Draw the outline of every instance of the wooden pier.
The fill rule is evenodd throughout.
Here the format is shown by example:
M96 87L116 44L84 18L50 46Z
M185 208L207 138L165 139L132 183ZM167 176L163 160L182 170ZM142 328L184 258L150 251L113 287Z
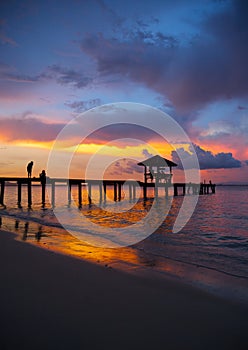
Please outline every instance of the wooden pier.
M43 206L45 206L46 198L46 186L51 185L51 204L54 208L56 200L56 185L63 184L67 185L67 194L68 204L71 205L71 190L72 186L77 186L78 190L78 207L82 207L82 186L86 186L88 194L88 203L92 204L92 186L98 186L99 194L99 201L102 202L102 201L106 202L107 190L112 187L114 194L114 201L120 201L122 197L122 193L124 184L128 187L129 195L129 199L132 200L136 198L137 187L141 189L143 193L143 199L147 200L147 188L154 188L154 197L158 197L158 190L163 187L165 196L169 196L169 189L173 189L174 196L183 195L194 195L198 194L202 195L207 194L214 194L216 185L211 183L207 184L203 183L199 184L189 183L163 183L147 182L127 180L101 180L79 179L45 178L44 179L36 178L8 177L0 177L0 205L5 206L5 186L12 184L17 185L17 205L21 208L22 198L22 189L23 185L27 185L27 198L28 206L32 207L32 186L39 183L41 187L41 201Z

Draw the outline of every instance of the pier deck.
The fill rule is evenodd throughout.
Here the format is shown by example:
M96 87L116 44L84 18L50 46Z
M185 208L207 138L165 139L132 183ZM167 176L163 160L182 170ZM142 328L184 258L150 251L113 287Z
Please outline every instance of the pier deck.
M79 207L82 206L82 186L86 184L88 192L88 200L91 205L91 200L92 186L99 186L99 191L100 203L102 200L106 201L106 193L108 187L112 187L114 191L114 201L120 201L121 197L122 189L125 184L129 189L129 198L131 199L136 198L136 192L137 186L143 190L143 198L147 200L147 188L154 188L154 197L158 196L158 188L164 188L166 197L168 194L169 188L173 188L174 196L178 196L180 191L182 195L191 194L201 194L199 195L215 193L215 184L208 184L202 183L198 184L192 183L170 183L172 184L156 182L146 182L131 180L109 180L87 179L77 179L53 178L47 177L44 179L33 177L34 178L20 177L0 177L0 205L4 205L5 186L13 184L17 185L18 189L17 194L17 204L21 207L22 197L22 185L27 185L28 197L28 205L32 206L32 185L41 185L41 194L42 204L45 205L45 199L46 185L51 185L51 203L53 207L55 204L55 188L56 184L65 184L68 188L68 203L71 203L71 186L78 186L78 203Z

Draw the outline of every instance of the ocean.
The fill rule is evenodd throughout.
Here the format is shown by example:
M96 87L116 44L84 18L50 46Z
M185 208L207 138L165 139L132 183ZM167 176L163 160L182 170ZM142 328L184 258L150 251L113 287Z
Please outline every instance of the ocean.
M164 211L157 214L162 221L156 230L148 235L144 235L144 227L142 219L146 218L154 203L152 196L145 202L141 199L135 201L129 199L127 193L122 193L122 202L113 202L113 193L108 189L108 197L105 206L99 207L98 189L94 188L92 194L93 198L91 206L88 202L86 188L82 189L83 201L82 208L77 208L77 187L72 186L72 197L75 201L74 208L68 207L67 198L67 190L65 186L56 186L56 206L53 210L49 204L42 208L40 186L33 186L33 206L28 209L26 189L23 185L23 197L22 208L17 207L17 186L7 186L5 190L5 206L0 209L0 227L16 234L16 239L58 252L68 254L100 264L110 269L121 269L128 272L141 274L150 273L157 276L180 280L226 298L236 299L248 304L248 186L217 186L216 194L200 195L193 215L181 231L173 234L173 227L183 200L183 196L174 197L170 194L166 199L162 192L157 200L161 202ZM123 232L118 229L129 228L136 239L129 245L122 236ZM108 244L111 239L123 243L121 247L113 248ZM47 185L47 203L49 200L50 189ZM54 213L59 217L63 217L62 224L58 220ZM148 220L157 222L154 215ZM107 237L106 232L111 233Z

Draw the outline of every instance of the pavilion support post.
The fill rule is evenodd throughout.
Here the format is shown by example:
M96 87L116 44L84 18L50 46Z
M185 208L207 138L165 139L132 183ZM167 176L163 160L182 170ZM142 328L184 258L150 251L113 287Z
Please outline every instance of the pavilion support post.
M148 199L147 198L147 174L146 176L147 172L147 168L148 167L144 166L144 179L143 194L144 200Z

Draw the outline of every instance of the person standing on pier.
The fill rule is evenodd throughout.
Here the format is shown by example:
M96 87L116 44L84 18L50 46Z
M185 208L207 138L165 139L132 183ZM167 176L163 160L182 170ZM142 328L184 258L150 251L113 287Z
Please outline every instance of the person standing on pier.
M32 176L33 161L32 161L28 163L27 168L28 178L31 178Z

